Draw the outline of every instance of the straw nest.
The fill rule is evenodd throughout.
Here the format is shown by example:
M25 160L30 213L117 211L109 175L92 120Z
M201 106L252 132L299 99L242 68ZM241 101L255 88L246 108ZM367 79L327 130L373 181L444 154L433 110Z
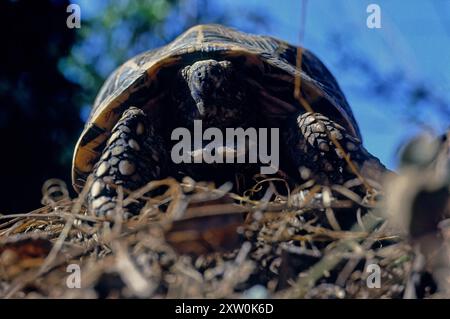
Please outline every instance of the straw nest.
M257 178L254 187L241 195L232 193L230 184L215 185L186 178L181 182L171 179L151 182L141 189L130 193L118 187L119 199L114 220L107 221L96 217L84 208L85 193L72 200L64 183L59 180L48 180L43 188L43 208L24 214L0 215L0 297L55 298L340 298L416 298L449 296L450 261L448 245L450 236L449 207L449 165L448 138L419 137L405 146L398 175L389 176L382 185L369 181L370 190L366 190L359 179L349 180L342 185L318 185L312 180L291 190L282 178ZM139 214L127 220L123 219L122 209L138 199L145 200L146 204ZM160 189L154 197L145 196L152 190Z

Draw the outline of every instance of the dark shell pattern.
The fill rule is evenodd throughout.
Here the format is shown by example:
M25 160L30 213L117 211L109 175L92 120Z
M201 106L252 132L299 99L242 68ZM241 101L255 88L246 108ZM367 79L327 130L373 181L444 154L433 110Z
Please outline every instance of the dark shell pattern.
M293 88L295 77L301 76L302 94L314 110L335 118L341 118L341 123L356 137L361 139L359 130L349 105L334 77L320 60L308 50L297 47L272 37L249 34L219 25L199 25L189 29L165 46L142 53L126 62L110 75L98 94L89 118L76 146L73 161L72 179L76 190L80 190L99 157L112 128L116 124L124 110L133 105L140 96L147 99L157 98L165 90L158 85L158 72L167 67L181 66L188 61L205 58L232 59L240 59L244 62L243 69L256 69L261 76L257 78L248 76L249 83L258 87L260 102L269 116L285 116L303 107L293 97ZM302 63L301 70L295 66L298 49L302 49ZM315 109L314 105L323 105L319 111ZM243 74L249 74L243 70Z

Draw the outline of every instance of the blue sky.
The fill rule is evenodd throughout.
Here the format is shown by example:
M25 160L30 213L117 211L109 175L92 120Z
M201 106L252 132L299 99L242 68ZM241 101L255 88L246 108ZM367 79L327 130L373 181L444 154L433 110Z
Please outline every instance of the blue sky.
M346 95L360 125L366 147L391 168L395 168L397 164L395 155L399 145L411 136L421 131L422 127L412 122L404 113L407 103L405 97L395 95L391 98L378 99L378 97L362 93L354 88L356 83L363 83L368 80L355 75L339 66L334 50L330 48L329 39L332 34L339 34L355 55L361 55L378 70L384 74L400 69L412 83L424 82L432 86L434 92L443 99L450 102L450 0L387 0L383 1L347 0L309 0L306 6L306 24L303 45L318 55L331 70L336 77ZM248 0L244 2L237 0L215 1L226 10L234 10L241 15L233 22L238 27L244 27L248 31L259 32L249 29L244 16L252 11L266 12L270 18L266 33L283 39L295 44L299 44L299 31L301 27L301 1L279 0ZM370 3L377 3L381 9L382 29L369 29L366 25L367 14L366 9ZM437 132L441 132L450 125L450 119L437 115L430 109L424 121ZM427 104L420 107L427 108Z
M381 159L390 168L396 168L396 151L405 140L423 130L423 126L416 123L408 115L412 107L409 102L409 95L405 94L410 84L424 83L430 87L435 97L445 102L450 102L450 0L308 0L306 7L306 19L305 34L302 44L318 55L334 74L352 107L362 132L366 148ZM208 5L213 12L228 12L233 18L229 24L247 32L268 34L295 44L300 44L299 37L302 0L208 0ZM370 91L380 83L361 71L355 71L352 66L358 58L365 61L382 76L401 72L404 76L393 85L385 88L388 94L383 97ZM433 130L438 133L449 127L450 118L446 118L450 112L449 105L445 104L447 114L443 116L429 104L423 102L417 105L421 111L420 120ZM366 9L370 3L378 4L381 9L381 29L369 29L366 25L367 14ZM84 17L99 15L107 1L93 2L86 0L78 0ZM188 5L190 13L195 12L196 3L202 3L198 0L181 0L181 15ZM261 26L251 22L255 13L265 16L267 22ZM338 59L343 56L336 51L343 50L352 54L344 63ZM330 45L337 36L341 39L339 47ZM215 22L213 14L210 22Z

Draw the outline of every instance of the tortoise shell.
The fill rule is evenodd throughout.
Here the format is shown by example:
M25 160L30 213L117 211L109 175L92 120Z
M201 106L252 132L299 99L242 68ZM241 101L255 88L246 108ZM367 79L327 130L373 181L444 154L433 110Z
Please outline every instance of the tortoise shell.
M334 77L320 60L308 50L297 47L272 37L245 33L219 25L199 25L189 29L165 46L139 54L122 65L110 75L98 93L88 120L75 148L73 160L72 177L74 188L79 191L99 158L112 129L119 119L123 111L132 105L148 110L156 105L160 96L168 91L161 83L162 71L169 68L181 68L198 60L212 58L218 60L229 60L236 64L243 77L257 92L255 98L268 117L274 119L286 117L303 109L302 105L293 97L295 77L301 76L301 94L315 111L326 115L344 126L354 137L361 139L360 132L349 105ZM300 69L296 65L297 50L302 49L302 64Z

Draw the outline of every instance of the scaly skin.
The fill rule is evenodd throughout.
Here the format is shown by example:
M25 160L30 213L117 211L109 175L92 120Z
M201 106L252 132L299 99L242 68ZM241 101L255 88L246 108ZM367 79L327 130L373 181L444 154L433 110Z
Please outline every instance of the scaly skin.
M360 140L347 133L346 129L338 123L319 113L313 113L307 112L299 115L288 120L285 136L286 142L291 159L300 172L301 177L304 179L313 177L321 183L341 183L354 174L344 157L344 153L336 146L331 137L333 137L338 142L362 176L368 177L378 181L380 175L384 172L388 171L382 164L363 147Z
M88 194L89 208L98 216L112 217L117 200L117 193L116 186L120 185L127 190L134 190L155 179L160 179L166 175L167 154L162 137L158 135L152 122L143 111L135 107L130 107L123 114L120 120L113 129L100 159L94 167L92 183ZM140 204L135 204L134 207L127 207L134 212L139 209Z

